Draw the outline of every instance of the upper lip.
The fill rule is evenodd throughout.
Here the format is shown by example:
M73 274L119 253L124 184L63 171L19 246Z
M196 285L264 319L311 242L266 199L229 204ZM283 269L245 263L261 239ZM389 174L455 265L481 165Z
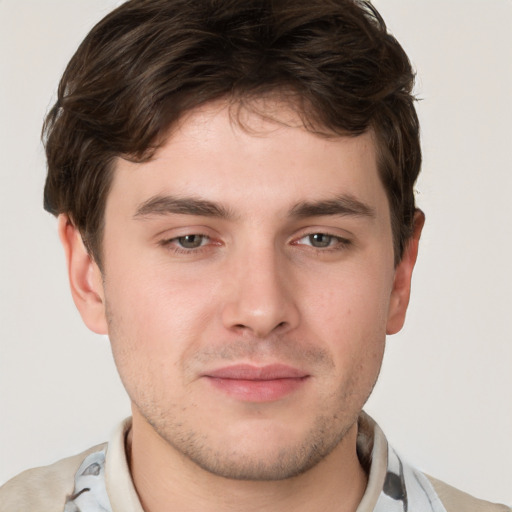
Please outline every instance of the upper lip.
M264 366L257 366L246 364L238 364L212 370L205 373L205 377L210 377L223 379L244 380L263 380L292 379L303 378L308 376L307 372L284 364L272 364Z

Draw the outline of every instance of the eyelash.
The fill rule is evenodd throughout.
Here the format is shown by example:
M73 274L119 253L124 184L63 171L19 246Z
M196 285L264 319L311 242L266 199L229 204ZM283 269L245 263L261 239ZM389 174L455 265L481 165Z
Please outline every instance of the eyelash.
M300 244L305 246L319 253L332 252L345 250L353 243L349 239L332 234L327 232L319 231L309 233L305 234L291 243L294 245L299 245L300 240L309 239L310 242L312 237L317 235L321 235L329 238L329 242L334 241L334 244L326 247L316 247L311 244Z
M204 250L207 250L210 244L202 242L206 242L211 241L211 238L207 235L199 233L192 233L181 236L163 240L159 242L159 246L160 245L167 248L177 254L196 254L200 253ZM197 247L187 248L178 246L180 240L188 238L186 237L201 237L201 244Z
M352 243L349 239L321 231L317 231L305 234L291 242L291 245L303 245L319 253L342 251L348 248ZM162 240L159 245L167 248L178 254L198 254L208 249L212 242L211 238L207 235L196 233L192 233L169 239ZM311 238L319 235L329 238L329 245L324 247L315 247L312 243L306 244L307 243L300 244L301 240L307 239L311 242ZM187 248L179 245L180 241L190 237L201 237L200 246ZM214 243L214 245L220 245L220 243Z

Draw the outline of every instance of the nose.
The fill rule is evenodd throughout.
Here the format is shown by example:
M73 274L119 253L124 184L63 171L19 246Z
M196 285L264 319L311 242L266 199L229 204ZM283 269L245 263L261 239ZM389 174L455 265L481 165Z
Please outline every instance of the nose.
M282 334L293 329L299 324L300 316L296 298L293 292L293 281L288 263L283 255L277 254L273 247L263 251L260 247L260 251L243 251L230 266L230 279L225 302L223 306L222 319L225 329L243 334L250 334L255 337L262 338L278 333Z

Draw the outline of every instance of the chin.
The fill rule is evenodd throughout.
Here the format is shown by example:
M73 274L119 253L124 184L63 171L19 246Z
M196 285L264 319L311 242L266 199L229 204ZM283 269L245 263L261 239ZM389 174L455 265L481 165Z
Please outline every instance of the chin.
M343 440L354 423L341 427L333 424L334 418L323 417L316 420L313 426L301 432L296 430L291 432L288 424L287 428L259 424L258 428L244 429L235 433L232 428L225 430L221 435L215 436L201 432L187 432L186 436L176 435L176 431L162 435L172 447L198 466L211 474L227 479L253 481L275 481L293 478L310 470L331 454Z

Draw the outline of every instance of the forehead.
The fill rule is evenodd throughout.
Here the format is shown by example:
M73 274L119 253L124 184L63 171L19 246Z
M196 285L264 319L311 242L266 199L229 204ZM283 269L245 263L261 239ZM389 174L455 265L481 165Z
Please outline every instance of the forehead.
M113 185L107 204L115 202L138 204L152 196L167 194L204 197L216 202L237 204L240 209L254 207L260 211L263 203L285 209L300 201L328 199L332 195L345 194L377 205L385 194L378 175L374 135L370 132L357 136L325 137L306 130L299 115L288 105L276 102L263 101L248 108L233 108L222 102L210 104L190 112L170 131L166 140L150 161L140 164L129 162L120 158L116 162Z

